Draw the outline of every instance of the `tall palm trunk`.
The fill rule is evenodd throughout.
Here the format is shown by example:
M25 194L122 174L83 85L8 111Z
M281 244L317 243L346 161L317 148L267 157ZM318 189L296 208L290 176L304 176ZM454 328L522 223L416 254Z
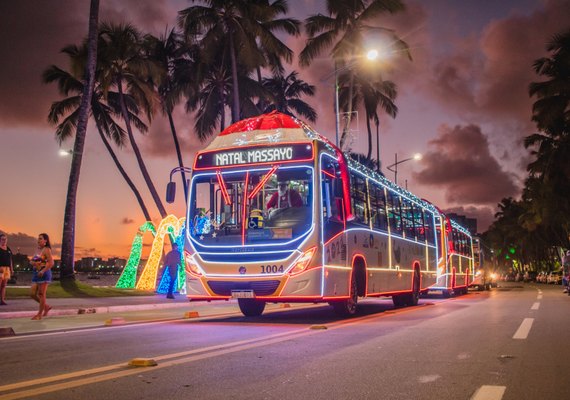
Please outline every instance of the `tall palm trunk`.
M90 5L90 12L88 34L88 55L85 78L86 82L82 95L79 112L77 130L75 137L65 208L62 241L60 279L65 288L66 283L70 283L75 281L74 270L74 252L76 205L77 191L79 180L87 127L88 118L90 113L90 105L94 90L96 62L97 56L97 48L99 0L91 0Z
M239 121L240 117L240 111L239 90L237 68L237 59L233 40L233 36L230 32L230 39L229 37L230 47L230 52L232 71L232 86L233 84L232 93L233 97L232 108L232 123Z
M100 136L106 148L114 162L117 168L124 179L133 192L144 215L146 221L150 221L152 220L147 208L138 190L122 166L116 155L113 150L110 144L106 138L101 128L99 123L96 123Z
M122 80L118 79L117 83L119 94L120 103L122 115L124 119L129 139L145 181L162 218L166 218L167 213L162 203L150 176L147 169L133 134L125 101L122 85Z
M340 148L342 149L346 141L348 134L349 128L351 123L351 119L353 107L354 80L354 76L353 72L349 69L349 90L347 102L348 105L346 115L345 122L340 142Z
M371 159L373 142L372 144L372 133L371 129L370 120L373 117L367 114L366 117L366 121L368 137L368 149L366 161L369 162Z
M184 166L180 146L171 111L168 109L167 113L175 146L178 159L179 165L181 169L181 176L182 178L185 197L185 201L188 202L188 185L185 174L184 170Z

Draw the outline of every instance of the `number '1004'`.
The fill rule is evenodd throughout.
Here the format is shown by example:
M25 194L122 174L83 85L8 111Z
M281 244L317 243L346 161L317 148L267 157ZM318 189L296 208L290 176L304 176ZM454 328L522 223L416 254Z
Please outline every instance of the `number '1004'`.
M279 266L279 267L276 265L261 265L261 273L281 273L285 270L284 269L283 265Z

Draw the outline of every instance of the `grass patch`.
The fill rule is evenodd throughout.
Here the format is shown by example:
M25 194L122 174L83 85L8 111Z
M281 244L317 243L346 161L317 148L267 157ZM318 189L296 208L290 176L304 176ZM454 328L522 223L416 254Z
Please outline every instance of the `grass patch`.
M150 296L156 293L153 291L145 291L133 289L120 289L112 287L95 287L76 281L73 285L68 285L64 288L59 281L48 285L47 298L70 298L81 297L85 298L94 297L111 297L134 296ZM8 299L15 298L30 297L30 288L16 288L8 286L6 294Z

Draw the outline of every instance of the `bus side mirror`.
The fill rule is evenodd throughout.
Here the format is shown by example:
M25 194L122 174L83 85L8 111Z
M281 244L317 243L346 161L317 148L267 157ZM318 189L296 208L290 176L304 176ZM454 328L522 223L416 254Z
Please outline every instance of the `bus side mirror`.
M176 193L176 183L172 181L168 183L166 189L166 202L169 203L169 204L174 202Z

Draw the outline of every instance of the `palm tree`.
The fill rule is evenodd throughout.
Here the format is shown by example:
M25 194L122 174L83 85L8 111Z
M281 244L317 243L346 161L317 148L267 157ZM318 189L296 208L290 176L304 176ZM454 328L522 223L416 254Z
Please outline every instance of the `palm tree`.
M228 62L231 75L231 107L232 123L240 119L242 110L241 103L242 95L240 76L246 77L259 66L276 65L276 58L284 58L289 62L292 58L292 52L274 35L274 31L281 30L293 34L298 34L298 21L291 19L275 19L275 17L287 11L287 3L283 0L277 0L270 4L267 0L205 0L206 6L192 6L179 12L179 24L182 28L186 37L199 39L205 63L214 66L214 61L222 54L222 58Z
M570 231L570 189L567 184L570 179L570 164L568 160L570 156L570 88L568 84L570 80L570 29L560 34L555 35L547 45L547 50L551 52L551 56L538 59L533 66L536 73L546 79L529 84L529 96L538 98L533 105L533 121L535 121L540 132L531 135L525 138L525 147L532 149L532 154L537 158L527 166L531 178L526 182L534 182L537 178L541 182L542 188L538 190L532 190L527 183L527 193L534 193L533 204L533 209L540 216L555 214L543 221L550 231L556 231L558 227L562 227L564 231L562 235L563 239L557 239L558 245L567 244ZM550 199L543 197L547 192ZM557 206L550 208L553 204Z
M172 114L174 108L180 100L182 92L188 86L177 84L181 82L176 79L179 70L187 70L191 68L193 63L190 55L194 49L188 48L181 35L172 28L169 33L159 38L149 35L145 36L145 47L149 59L160 66L161 75L158 78L157 89L160 100L161 110L168 118L174 142L179 165L181 169L181 176L186 200L188 196L188 190L181 150Z
M57 83L61 94L67 96L72 95L63 100L52 103L48 118L50 123L57 124L56 133L56 138L60 144L73 134L77 125L79 106L84 85L78 78L71 73L63 70L53 65L44 71L42 76L44 83ZM106 137L108 137L121 147L125 144L126 135L123 129L114 121L113 116L120 116L120 108L117 101L118 94L114 92L108 92L109 104L105 104L102 100L102 92L95 86L91 104L91 115L94 119L101 138L106 148L120 173L132 191L136 198L146 221L150 221L151 217L140 193L121 164ZM86 49L80 49L76 46L68 46L62 50L73 60L81 59L86 54ZM131 120L135 120L139 129L147 130L143 122L129 109ZM137 107L130 98L127 103L130 108Z
M334 60L335 71L347 70L348 76L348 100L343 109L347 116L341 138L341 148L345 141L354 107L353 102L354 78L352 72L352 67L358 59L364 52L364 33L377 33L388 36L392 42L393 51L404 52L410 57L408 45L396 35L393 30L367 25L371 20L386 12L392 14L404 10L404 4L399 0L356 0L348 2L344 0L326 0L328 15L319 14L311 16L306 20L305 25L309 38L305 47L300 54L300 66L307 66L321 53L332 46L331 55Z
M272 96L272 102L265 107L264 112L269 112L274 110L291 115L295 115L292 111L306 118L312 122L315 122L317 117L316 111L307 103L299 98L303 95L314 96L315 92L315 86L309 84L299 79L297 71L293 71L285 77L279 73L275 74L270 78L265 78L261 81L263 86Z
M66 201L62 239L62 244L60 278L63 285L66 286L70 283L75 281L74 272L75 217L76 211L76 199L85 140L91 101L95 83L95 73L97 61L97 33L99 9L99 0L91 0L90 5L89 27L88 31L87 48L87 63L84 77L85 81L78 116L77 129L74 144Z
M285 73L282 61L283 60L290 64L293 58L293 51L275 36L273 32L278 31L284 32L295 37L300 36L300 21L293 18L276 18L281 14L286 15L288 11L288 5L286 0L275 0L272 4L267 0L257 0L268 8L261 17L260 26L265 35L260 35L258 43L265 60L264 65L270 68L273 75L282 75ZM259 63L256 67L258 83L262 83L261 65ZM266 102L265 98L260 98L258 104L258 109L262 110L266 108Z
M394 102L397 95L396 85L391 81L384 81L377 70L372 72L357 67L355 73L344 72L339 77L340 92L339 101L342 108L349 108L348 103L351 102L356 110L362 102L365 111L368 140L367 160L371 159L373 146L372 139L372 132L370 122L375 121L377 128L379 122L378 109L382 110L394 119L397 115L398 109ZM345 84L352 79L353 85L353 91ZM349 94L352 92L353 97L349 100Z
M134 152L141 172L162 218L166 217L167 213L157 192L144 161L135 139L125 97L127 92L134 99L137 104L145 113L150 122L154 106L157 101L155 91L154 93L151 76L157 81L156 77L160 72L158 67L143 55L141 47L141 35L135 27L129 24L122 24L118 25L103 23L100 30L100 43L103 62L101 66L101 83L104 96L113 86L117 90L122 117L124 121L129 141Z

